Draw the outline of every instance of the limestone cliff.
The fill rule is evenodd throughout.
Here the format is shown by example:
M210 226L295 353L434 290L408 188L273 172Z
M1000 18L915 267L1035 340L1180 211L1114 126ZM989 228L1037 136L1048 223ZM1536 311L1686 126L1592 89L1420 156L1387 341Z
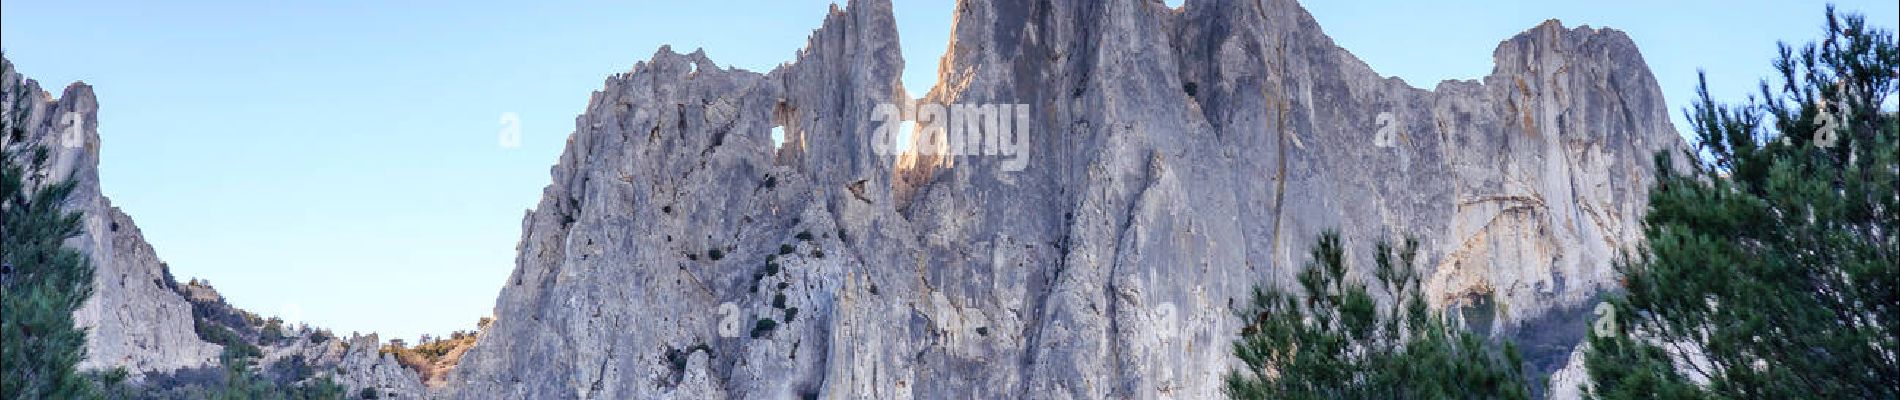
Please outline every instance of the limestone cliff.
M196 331L209 320L262 347L266 365L314 365L347 385L405 397L498 398L1215 398L1231 359L1235 301L1256 284L1287 284L1316 234L1337 229L1355 251L1383 238L1419 238L1429 296L1470 328L1535 343L1532 361L1544 372L1571 365L1556 381L1574 393L1578 310L1616 283L1610 261L1637 240L1655 152L1682 148L1655 82L1634 43L1621 31L1545 23L1499 44L1489 76L1422 87L1380 75L1330 40L1293 0L1190 0L1180 9L1147 0L1002 0L961 2L939 82L921 101L949 105L1020 105L1023 115L1010 157L883 153L878 138L881 105L910 103L898 77L904 66L889 0L857 0L831 10L794 60L766 73L720 67L701 53L681 54L666 47L592 94L536 208L525 215L516 267L497 298L494 317L439 391L430 391L365 335L342 340L317 329L272 336L205 286L176 283L133 224L98 191L97 102L84 84L33 98L27 119L34 140L52 147L56 166L81 182L71 208L86 212L85 234L72 240L96 266L94 298L74 317L92 330L86 368L126 367L137 375L173 379L216 363L220 349ZM932 131L914 137L915 150L963 140ZM784 145L775 148L770 133L784 131Z
M5 77L4 85L19 85L26 98L24 125L30 141L49 151L47 183L71 178L77 182L66 208L83 213L81 234L67 243L85 254L95 270L93 295L74 316L76 325L89 330L87 345L89 352L80 367L85 370L123 366L135 374L199 366L216 360L218 348L199 340L193 330L191 306L173 290L174 282L134 224L101 193L97 167L100 141L96 126L99 106L90 86L83 83L70 84L57 99L41 90L37 82L16 75Z
M37 82L15 73L0 80L9 93L24 93L21 121L26 133L23 142L8 145L35 146L48 150L48 176L38 182L77 181L65 208L82 213L82 232L66 243L84 254L94 270L92 295L73 316L76 326L88 329L86 355L78 367L83 370L125 369L144 392L156 397L221 380L220 354L225 346L207 341L204 326L217 326L236 332L239 340L262 349L260 372L291 366L282 362L291 360L301 369L332 378L353 390L372 386L393 394L415 396L424 392L417 375L378 353L374 335L356 352L339 340L330 340L328 331L279 327L283 340L264 340L265 319L230 306L207 285L178 283L131 219L102 194L98 168L101 140L98 128L99 104L89 84L72 83L57 97L42 90ZM294 383L312 376L274 377L285 383Z
M1557 326L1613 282L1612 258L1635 243L1655 152L1681 148L1655 81L1630 38L1614 30L1546 23L1499 44L1494 72L1479 81L1446 81L1429 90L1381 76L1327 38L1312 17L1291 0L1192 0L1179 10L1144 0L962 1L939 83L922 101L943 104L1024 104L1029 111L1023 158L880 155L873 141L877 106L907 101L897 76L903 66L888 0L859 0L831 11L795 60L767 73L721 68L702 54L663 49L592 95L537 207L524 217L517 265L496 302L496 320L454 373L444 396L468 398L1214 398L1231 360L1235 300L1256 283L1288 282L1316 233L1336 228L1356 250L1379 239L1412 236L1422 240L1430 296L1474 329L1517 335L1527 326ZM1554 344L1540 369L1561 367L1580 331L1528 332ZM917 147L959 140L919 134ZM782 149L768 139L774 126L785 131Z

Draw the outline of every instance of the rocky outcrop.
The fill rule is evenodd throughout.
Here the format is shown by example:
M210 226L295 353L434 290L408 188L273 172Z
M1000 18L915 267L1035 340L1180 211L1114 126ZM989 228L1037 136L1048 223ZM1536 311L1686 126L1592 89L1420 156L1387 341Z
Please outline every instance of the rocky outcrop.
M1021 398L1216 398L1237 327L1231 307L1253 284L1287 283L1317 233L1339 229L1359 259L1376 239L1420 238L1431 300L1493 333L1581 303L1614 285L1611 260L1636 241L1654 153L1680 147L1655 82L1630 38L1614 30L1543 24L1500 44L1493 73L1478 81L1444 81L1429 91L1380 75L1327 38L1308 14L1292 1L1192 1L1176 10L1151 1L962 1L940 82L922 101L941 104L1023 104L1029 108L1024 158L915 154L896 159L875 152L875 108L907 101L897 77L902 67L888 1L862 0L832 10L795 60L766 74L719 67L702 54L661 50L593 95L536 209L525 215L517 265L496 302L496 319L455 372L444 395L457 398ZM921 134L918 147L961 139ZM784 147L774 149L768 136L775 126L784 130Z
M14 73L2 81L25 94L22 121L25 131L23 142L8 145L37 146L47 150L47 175L37 182L76 181L65 208L82 213L82 232L66 243L84 254L94 270L92 295L74 314L75 325L88 329L86 355L78 367L83 370L124 369L147 394L182 393L181 388L220 380L222 345L208 342L198 329L201 325L215 325L235 330L245 343L258 346L264 354L257 369L264 373L292 366L316 374L280 380L287 385L316 376L330 377L353 391L368 387L408 399L425 393L418 375L379 353L374 334L347 345L321 330L304 328L285 333L284 340L265 340L259 332L264 319L230 306L215 290L197 281L182 285L172 275L132 220L101 193L98 166L101 141L97 127L99 104L89 84L73 83L57 98L42 90L37 82Z
M317 353L320 364L336 366L336 380L350 388L350 394L359 393L366 388L371 388L385 398L421 398L427 391L420 376L414 370L401 366L391 354L381 353L379 349L383 342L374 334L351 337L347 342L338 341L336 346L321 347Z
M1584 343L1577 346L1570 356L1569 360L1559 369L1549 375L1549 385L1546 398L1554 400L1563 400L1582 399L1585 391L1590 382L1585 361L1588 344Z
M82 233L66 243L84 253L94 269L93 295L74 315L75 325L89 330L86 356L80 365L81 369L124 367L136 377L148 372L168 372L215 362L219 347L199 340L193 329L191 306L173 290L174 283L150 245L144 241L136 225L101 193L97 167L100 143L97 127L98 104L91 87L81 82L69 85L57 99L40 89L37 82L16 75L5 78L6 84L23 84L26 106L22 125L26 127L28 142L40 145L48 151L48 182L72 179L77 182L66 208L83 212Z

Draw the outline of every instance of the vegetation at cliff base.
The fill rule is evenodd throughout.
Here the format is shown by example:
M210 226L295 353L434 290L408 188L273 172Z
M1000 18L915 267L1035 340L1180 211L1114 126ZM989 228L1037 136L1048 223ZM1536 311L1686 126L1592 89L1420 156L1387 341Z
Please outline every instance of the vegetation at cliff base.
M1900 363L1896 363L1900 325L1900 186L1900 126L1888 102L1896 92L1900 60L1893 32L1870 28L1859 15L1838 16L1829 9L1822 40L1797 49L1784 45L1775 63L1778 81L1763 83L1761 97L1737 106L1712 102L1704 83L1700 100L1687 113L1695 134L1695 154L1678 155L1680 170L1664 160L1645 220L1646 247L1619 267L1626 276L1624 293L1613 298L1588 345L1587 368L1593 382L1588 394L1603 399L1667 399L1900 398Z
M1508 342L1501 350L1485 339L1451 325L1425 303L1414 267L1417 244L1409 240L1397 247L1384 242L1376 246L1374 280L1366 282L1348 279L1344 250L1338 234L1322 234L1298 278L1300 291L1288 293L1272 287L1255 289L1251 307L1240 315L1246 322L1233 350L1246 367L1226 375L1225 390L1234 399L1376 399L1455 398L1527 399L1531 396L1520 369L1522 362Z

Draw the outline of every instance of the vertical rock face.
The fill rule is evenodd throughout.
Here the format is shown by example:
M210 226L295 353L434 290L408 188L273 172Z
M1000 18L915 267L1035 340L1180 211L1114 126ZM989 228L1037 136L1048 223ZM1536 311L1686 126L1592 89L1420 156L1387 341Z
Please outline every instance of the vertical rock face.
M888 1L864 0L831 12L796 60L766 74L720 68L700 54L663 49L592 96L537 208L526 215L517 267L497 300L496 319L452 376L446 395L458 398L1019 398L1217 398L1237 325L1229 311L1252 285L1288 282L1318 232L1338 229L1361 260L1379 238L1418 237L1432 301L1476 328L1502 335L1563 315L1612 285L1614 254L1635 244L1655 152L1681 148L1653 77L1630 39L1618 31L1542 24L1499 45L1494 72L1479 81L1443 81L1430 91L1379 75L1326 37L1311 17L1293 1L1191 1L1179 10L1143 1L962 1L940 83L923 100L943 104L1027 104L1026 167L1016 171L1002 157L879 156L872 149L872 109L905 100L896 77L902 67ZM1562 366L1581 331L1527 333L1558 336L1542 369ZM772 148L771 128L784 127L785 145ZM919 145L957 139L919 135Z
M453 398L1217 398L1237 326L1232 307L1255 284L1287 284L1317 233L1338 229L1363 266L1374 241L1409 236L1421 240L1428 295L1474 330L1537 338L1540 369L1563 367L1581 330L1562 323L1614 280L1610 261L1637 241L1653 153L1681 148L1655 82L1630 38L1614 30L1541 25L1499 44L1494 72L1479 81L1444 81L1429 91L1379 74L1333 43L1293 0L1192 0L1177 10L1146 0L962 1L940 82L922 101L939 104L1021 104L1027 108L1018 156L882 155L875 150L876 107L909 102L897 77L903 66L889 0L857 0L831 11L795 60L767 73L721 68L702 54L661 49L630 72L608 78L580 118L539 205L524 216L517 266L498 296L495 317L437 395ZM55 167L81 181L71 207L87 212L85 234L72 240L98 267L95 296L74 318L92 330L86 368L126 367L138 374L213 364L220 348L197 338L192 307L132 223L98 192L96 102L82 83L58 98L35 97L27 120L34 140L52 146ZM414 375L375 351L374 337L322 341L304 332L265 349L267 361L294 358L335 369L345 385L409 397L426 393ZM919 134L917 147L962 139ZM785 131L781 148L769 136L775 127Z
M57 99L42 91L36 82L17 75L5 77L5 84L21 84L26 103L24 120L28 143L38 144L48 151L48 178L41 182L55 182L70 178L78 182L65 207L83 213L81 235L68 240L68 245L83 252L94 269L93 295L74 315L75 325L89 330L86 356L80 365L81 370L123 367L135 375L201 366L215 361L220 348L200 340L193 329L191 305L174 291L175 283L132 221L101 194L97 167L100 144L97 128L98 104L91 87L83 83L70 84Z
M207 286L179 284L131 219L102 194L98 168L101 140L97 130L99 105L90 85L74 82L57 97L43 91L37 82L14 73L0 82L25 95L21 122L26 131L24 142L7 145L39 146L48 152L47 176L38 183L75 179L76 186L64 207L83 213L81 234L68 240L66 245L82 252L94 269L92 295L73 315L75 325L88 330L86 354L78 367L82 370L124 369L153 394L221 378L219 359L223 346L205 341L195 327L206 312L228 315L242 314ZM243 333L243 340L266 351L258 370L280 367L279 362L291 359L320 373L352 389L377 388L388 394L413 397L426 392L416 374L377 352L378 343L372 335L351 346L316 330L300 329L280 343L264 343L255 332ZM229 322L254 331L261 321ZM294 383L306 377L290 377L279 383ZM0 110L14 110L10 103Z

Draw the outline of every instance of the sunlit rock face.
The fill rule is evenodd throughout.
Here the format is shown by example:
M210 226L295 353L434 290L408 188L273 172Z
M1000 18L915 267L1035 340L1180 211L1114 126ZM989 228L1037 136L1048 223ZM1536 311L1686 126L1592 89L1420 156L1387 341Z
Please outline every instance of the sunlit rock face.
M1309 14L1292 1L1191 1L1177 10L1152 1L962 1L938 86L921 98L925 104L1019 104L1028 107L1026 129L1017 129L1023 158L914 154L898 158L876 150L877 106L906 103L898 77L902 66L889 1L865 0L832 10L796 59L766 74L719 67L702 55L663 49L628 73L610 77L581 116L539 205L525 216L516 269L502 288L493 323L455 372L443 396L462 398L1216 398L1238 325L1231 312L1254 284L1288 284L1318 232L1339 230L1359 266L1369 266L1373 242L1410 236L1420 240L1429 296L1475 329L1551 342L1541 369L1564 365L1578 336L1574 310L1614 284L1613 259L1636 243L1655 152L1682 148L1655 82L1633 42L1619 31L1545 23L1499 44L1494 72L1479 81L1445 81L1428 90L1379 74L1327 38ZM914 149L961 138L918 134ZM781 126L786 144L775 150L769 134Z

